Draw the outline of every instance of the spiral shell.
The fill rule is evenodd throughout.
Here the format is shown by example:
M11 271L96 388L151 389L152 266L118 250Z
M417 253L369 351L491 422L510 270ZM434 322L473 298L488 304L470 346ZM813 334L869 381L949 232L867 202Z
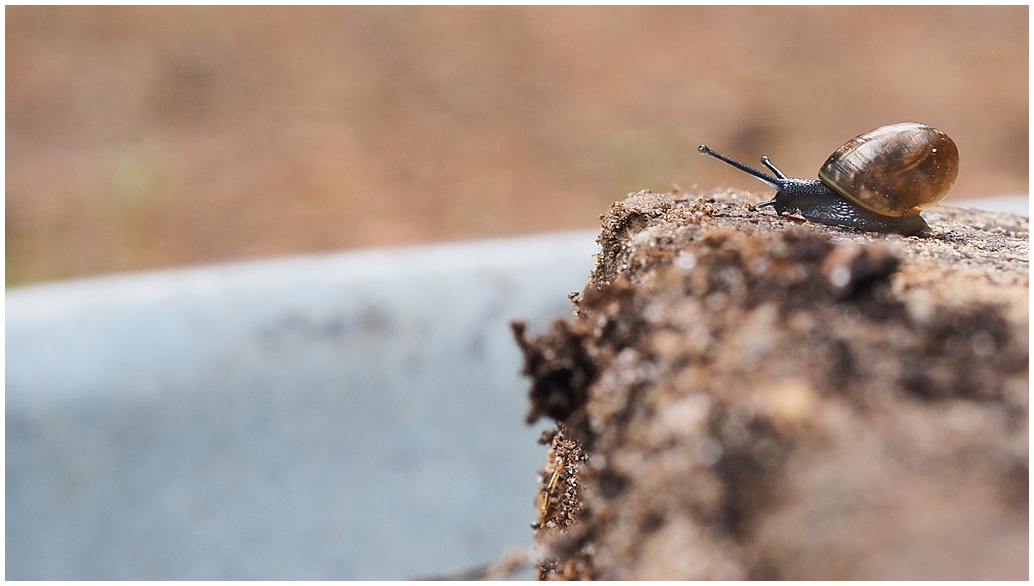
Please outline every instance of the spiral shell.
M901 123L881 127L853 138L831 154L818 172L819 179L837 192L873 212L886 216L897 217L936 205L945 197L955 183L959 169L959 154L956 145L948 135L930 126L913 123Z

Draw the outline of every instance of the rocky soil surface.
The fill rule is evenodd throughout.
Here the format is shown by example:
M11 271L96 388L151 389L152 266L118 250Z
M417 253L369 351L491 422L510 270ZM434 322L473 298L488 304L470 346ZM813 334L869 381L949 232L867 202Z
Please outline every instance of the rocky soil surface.
M537 538L548 553L538 572L545 579L1026 579L1028 573L1028 350L1029 246L1027 218L943 207L924 212L934 233L915 237L883 236L801 222L752 209L759 199L739 191L704 194L638 192L615 204L604 216L596 268L582 294L573 294L574 317L533 338L514 324L532 382L528 420L550 417L558 424L541 439L552 446L538 495Z

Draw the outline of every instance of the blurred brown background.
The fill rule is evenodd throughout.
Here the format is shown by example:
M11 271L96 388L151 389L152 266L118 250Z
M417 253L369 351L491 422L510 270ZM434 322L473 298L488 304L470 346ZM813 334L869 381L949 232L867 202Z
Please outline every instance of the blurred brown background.
M694 152L700 142L753 164L765 153L790 175L813 177L826 156L850 137L886 123L922 121L950 133L960 148L963 169L950 199L1028 193L1028 7L668 7L658 8L564 7L230 7L6 7L6 281L8 285L110 272L368 246L426 242L598 226L598 215L631 190L731 186L763 190L761 183Z

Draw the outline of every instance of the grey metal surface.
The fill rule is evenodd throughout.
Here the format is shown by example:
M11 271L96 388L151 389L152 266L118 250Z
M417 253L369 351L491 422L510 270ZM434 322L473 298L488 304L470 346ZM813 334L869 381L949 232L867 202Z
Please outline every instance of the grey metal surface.
M987 211L1009 213L1025 217L1029 217L1029 197L1021 195L1014 195L1010 196L999 196L970 200L948 201L944 202L945 205L962 208L973 208Z
M583 288L597 249L592 231L503 240L294 258L103 278L11 289L6 295L6 578L21 579L398 579L473 566L493 559L506 548L531 545L536 470L545 464L545 449L535 443L541 427L523 425L527 383L519 377L520 357L507 323L511 317L531 318L532 329L541 329L552 315L569 315L568 293Z

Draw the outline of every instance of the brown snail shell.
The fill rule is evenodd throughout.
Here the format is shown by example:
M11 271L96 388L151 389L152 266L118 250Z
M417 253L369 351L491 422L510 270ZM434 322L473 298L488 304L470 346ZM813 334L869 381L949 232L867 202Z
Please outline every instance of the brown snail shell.
M819 179L845 197L878 214L897 217L933 206L943 199L955 183L959 169L959 154L956 145L948 135L930 126L914 123L900 123L881 127L855 137L831 154L818 172Z

